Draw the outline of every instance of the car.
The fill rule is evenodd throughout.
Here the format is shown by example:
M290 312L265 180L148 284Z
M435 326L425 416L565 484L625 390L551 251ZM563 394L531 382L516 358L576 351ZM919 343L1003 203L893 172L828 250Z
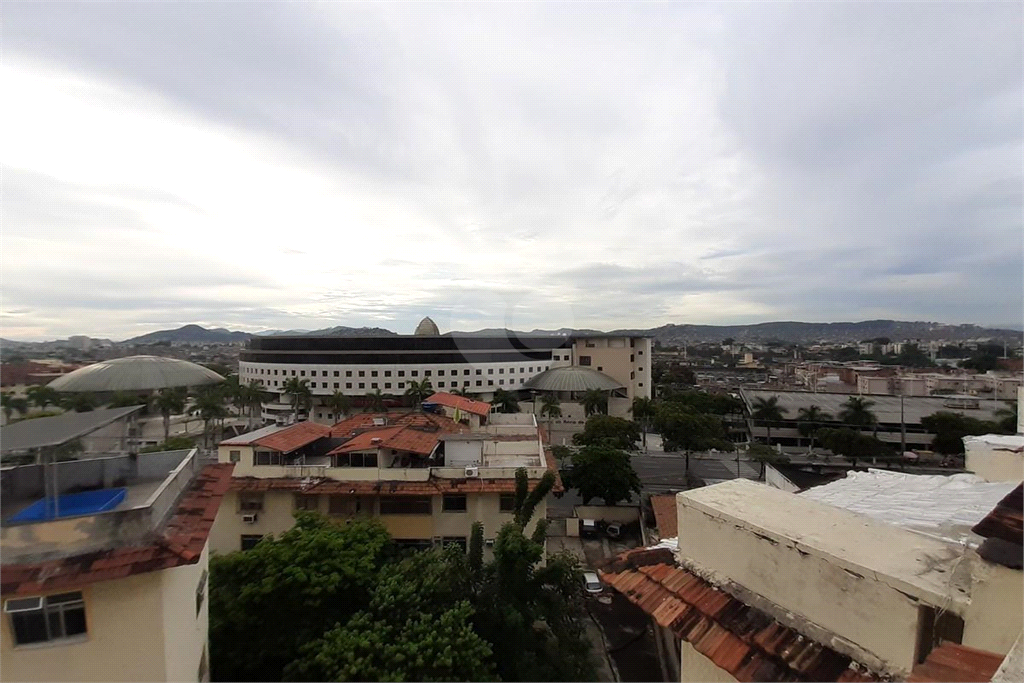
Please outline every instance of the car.
M598 525L596 520L588 519L580 519L580 535L586 537L591 537L597 534L599 530Z
M585 589L587 593L594 594L599 594L603 592L603 587L596 573L595 572L587 571L583 575Z
M608 536L613 539L616 539L620 537L622 533L622 527L621 523L616 522L612 522L606 527L605 531Z

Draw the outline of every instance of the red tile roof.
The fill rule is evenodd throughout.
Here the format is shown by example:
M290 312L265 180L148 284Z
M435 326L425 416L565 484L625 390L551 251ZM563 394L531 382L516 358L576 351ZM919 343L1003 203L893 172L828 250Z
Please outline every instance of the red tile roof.
M487 416L490 412L491 408L491 404L486 402L478 401L457 395L443 392L437 392L426 399L426 403L434 403L465 412L482 416Z
M924 662L915 666L907 681L912 682L989 682L1005 658L1001 655L949 642L944 642L930 652Z
M652 495L650 499L654 514L659 534L661 538L672 538L678 536L677 524L678 518L676 499L675 495Z
M357 434L343 444L332 450L327 454L332 454L345 453L368 450L375 450L382 447L385 441L390 439L400 433L406 428L402 426L393 426L391 427L378 427L367 430ZM379 438L381 441L374 441Z
M989 514L973 527L972 531L986 538L998 538L1018 546L1024 546L1024 484L1021 484L1003 498Z
M350 439L328 453L333 454L371 450L382 448L424 455L432 453L442 435L467 432L468 428L446 417L418 412L388 416L388 426L374 426L371 420L360 427L355 427L355 422L345 421L331 428L333 438L348 438Z
M252 444L284 453L292 452L319 439L330 435L332 427L312 422L307 421L297 423L267 436L255 440Z
M774 620L771 616L740 601L697 576L675 565L672 551L664 548L642 548L624 553L608 562L599 571L600 578L653 617L658 624L669 629L681 640L687 641L698 651L740 681L876 681L882 679L864 671L847 656L839 653Z
M161 570L197 562L205 546L223 495L231 487L233 463L208 465L193 479L158 538L150 544L123 547L37 563L3 565L0 569L0 595L27 595L74 588L101 581L123 578L132 575Z

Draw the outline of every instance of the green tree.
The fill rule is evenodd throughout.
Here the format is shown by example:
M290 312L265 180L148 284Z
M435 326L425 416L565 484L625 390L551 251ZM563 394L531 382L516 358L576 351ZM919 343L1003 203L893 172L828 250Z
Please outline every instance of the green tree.
M1000 432L1007 434L1017 434L1018 412L1018 405L1016 401L1006 403L1003 407L996 411L995 415L998 419L997 425Z
M630 410L634 420L640 426L642 433L642 443L645 451L647 447L647 434L653 423L653 421L657 414L657 406L653 399L638 396L633 399Z
M194 447L194 439L190 437L182 436L167 439L161 443L143 448L140 452L147 453L180 450L188 450Z
M248 421L250 425L257 414L262 408L262 404L267 397L266 393L263 389L263 385L257 380L251 380L248 385L242 388L242 397L243 406L247 409Z
M998 424L991 422L985 421L948 411L940 411L921 419L921 426L929 432L936 433L931 445L931 450L945 454L963 454L965 450L963 440L964 436L989 434L998 431Z
M756 397L753 401L751 415L754 420L762 422L766 426L767 434L767 443L771 446L771 427L773 422L778 422L782 420L785 412L785 410L778 405L778 397L773 396L768 398L760 397Z
M425 377L422 381L410 380L406 390L405 395L412 406L417 406L431 396L435 391L429 379Z
M876 404L872 401L861 397L850 397L844 404L839 414L839 421L848 426L869 427L877 424L877 419L870 408Z
M300 409L308 409L312 403L312 392L308 384L307 380L293 377L285 382L282 389L282 393L290 397L292 405L293 415L293 421L297 422Z
M765 444L753 443L748 446L747 451L747 455L753 460L760 464L760 481L765 479L767 464L776 464L788 462L789 458L772 447Z
M819 430L818 437L822 445L838 455L848 458L854 467L862 460L893 456L892 448L887 444L872 436L853 429L845 428L832 428Z
M364 412L383 412L385 408L384 396L380 389L371 392L367 392L364 396Z
M810 449L813 450L815 443L816 432L821 428L821 423L831 420L831 415L823 411L817 405L812 405L808 407L798 409L798 430L802 437L810 438Z
M147 398L136 393L124 392L116 392L108 404L110 408L118 408L139 405L145 405L148 403Z
M181 414L185 409L187 395L187 391L183 388L165 388L158 393L153 404L162 416L163 424L164 442L168 442L169 438L170 424L170 418L172 414Z
M585 415L588 417L594 414L607 414L608 410L608 396L607 392L596 389L592 389L585 392L581 399L581 403L584 409Z
M226 417L228 413L224 405L224 397L217 385L214 385L197 394L195 406L199 413L204 425L203 434L203 447L210 447L211 426Z
M541 399L540 416L548 418L548 438L551 439L551 431L553 420L562 417L562 412L557 394L544 394Z
M302 646L318 639L338 624L346 624L351 616L369 606L379 571L389 556L390 538L385 529L373 520L358 520L342 526L314 513L297 513L296 525L276 539L266 538L249 551L212 557L210 561L210 646L212 679L224 681L281 681L287 666L302 657Z
M332 410L335 416L335 421L341 421L347 414L351 407L352 402L350 397L338 389L331 396L326 399L326 406Z
M61 405L64 409L76 412L88 412L94 410L99 403L94 394L87 392L77 392L68 395L62 399Z
M520 412L520 408L517 396L513 393L503 389L499 389L495 391L494 396L491 402L499 413L516 413Z
M686 463L685 467L688 474L691 451L698 451L714 449L728 451L732 450L732 444L726 440L726 431L721 419L716 415L697 413L683 404L671 403L664 403L659 406L654 423L663 440L664 449L669 452L683 450Z
M587 445L578 450L572 457L573 466L568 475L569 485L577 490L585 506L594 498L602 498L606 505L614 505L622 500L629 501L632 493L641 493L640 479L632 467L629 452L604 444Z
M474 631L472 621L475 612L465 588L469 579L469 563L464 553L456 547L443 550L439 548L414 554L398 562L384 565L373 588L368 607L301 648L301 657L285 668L285 677L292 680L357 681L456 681L495 680L491 646Z
M635 450L641 437L640 428L636 423L622 418L600 414L595 414L587 418L583 431L573 436L573 443L577 445L607 445L613 448L625 450Z
M12 395L4 392L0 397L4 414L8 423L11 421L12 413L16 412L22 415L27 415L29 403L26 398Z
M33 385L28 388L26 393L29 400L41 409L45 409L48 405L58 405L60 402L60 396L58 392L46 385Z

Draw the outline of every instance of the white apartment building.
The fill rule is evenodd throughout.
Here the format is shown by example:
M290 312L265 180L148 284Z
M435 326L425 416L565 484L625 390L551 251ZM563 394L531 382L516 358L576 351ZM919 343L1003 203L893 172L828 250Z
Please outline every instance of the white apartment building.
M207 576L209 552L207 538L218 506L230 480L231 465L199 466L195 450L92 458L46 465L5 468L3 472L3 522L0 526L0 591L4 612L0 621L0 656L5 681L209 681Z

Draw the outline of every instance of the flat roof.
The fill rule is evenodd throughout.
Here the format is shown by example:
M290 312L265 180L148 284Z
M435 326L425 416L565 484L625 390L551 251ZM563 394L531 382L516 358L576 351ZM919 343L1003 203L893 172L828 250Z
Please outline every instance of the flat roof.
M836 419L851 397L862 398L874 404L870 408L879 423L900 424L901 397L888 395L866 395L741 389L740 394L749 405L757 398L777 397L779 407L784 410L784 419L796 420L800 409L816 406ZM1004 401L975 397L970 398L980 401L978 408L964 408L945 406L946 397L914 397L908 396L903 399L904 422L908 424L920 424L922 418L941 411L956 413L985 420L993 420L996 412L1006 407Z
M822 558L853 572L885 575L894 588L934 604L947 600L961 608L969 599L971 568L962 562L962 552L955 544L922 535L871 517L744 479L737 479L681 493L678 498L686 506L731 524L738 521L752 532ZM961 576L960 563L966 573L966 580ZM686 539L680 538L680 547L684 547ZM681 537L686 535L685 528L680 528Z
M972 474L934 475L911 474L874 469L848 472L845 478L812 488L799 494L803 498L817 501L865 515L933 538L978 547L984 539L971 531L1018 483L1014 482L988 482Z
M57 446L88 434L129 415L142 410L144 406L137 405L120 408L99 409L85 412L69 412L50 417L22 420L0 428L0 452L7 453Z

